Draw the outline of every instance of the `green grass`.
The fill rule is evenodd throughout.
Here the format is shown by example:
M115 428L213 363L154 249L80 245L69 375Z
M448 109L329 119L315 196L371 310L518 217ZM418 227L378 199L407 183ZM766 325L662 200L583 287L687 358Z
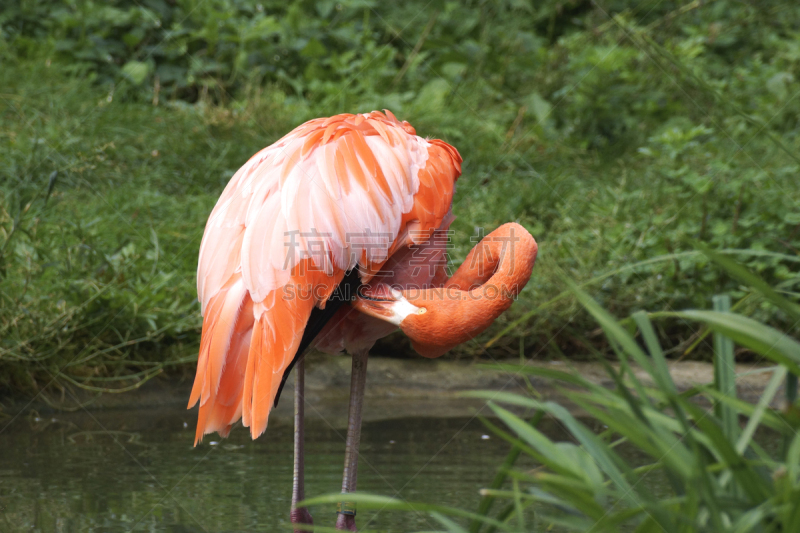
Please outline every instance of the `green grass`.
M618 370L606 364L612 387L595 384L567 366L564 371L525 365L484 365L520 376L534 376L555 381L564 397L583 414L580 418L555 401L542 401L532 387L530 395L497 391L475 392L466 396L485 399L496 419L483 421L495 434L511 443L511 450L490 485L481 491L483 498L476 511L364 494L346 496L360 507L430 514L447 532L456 533L547 531L613 532L623 531L710 532L788 532L800 529L800 419L788 389L784 391L789 402L784 410L771 410L781 384L800 362L800 344L791 336L731 311L728 296L714 297L714 311L693 310L674 314L687 321L705 324L714 331L716 382L679 392L672 378L653 320L665 319L664 313L633 313L634 331L629 331L576 284L564 279L574 295L598 323L620 362ZM755 403L737 399L734 345L750 349L772 364L770 380ZM536 429L543 416L555 418L572 440L556 441ZM760 291L765 282L736 263L730 271L758 280L753 288L766 296L772 290ZM339 493L308 499L307 505L331 504L342 498ZM793 317L800 317L792 303L777 296L775 300L790 309ZM534 462L535 468L515 466L521 455ZM511 411L534 413L530 422ZM633 371L634 365L646 373L646 382ZM698 400L714 405L706 410Z
M540 243L540 259L518 303L485 335L450 356L515 356L521 343L527 356L585 355L590 347L611 354L610 346L559 276L562 269L613 314L705 307L713 294L729 292L736 311L792 332L789 312L719 268L693 241L740 261L793 303L798 299L800 231L798 141L800 73L793 28L800 23L800 9L784 6L765 10L725 0L707 3L545 2L533 9L521 4L410 4L395 8L343 2L341 10L265 3L263 13L252 2L225 0L197 4L116 1L110 11L88 0L53 5L43 0L0 12L0 276L0 384L15 389L37 388L51 381L100 389L132 387L165 368L191 368L201 325L193 287L197 250L207 215L231 174L253 153L310 117L386 108L414 124L421 135L447 139L466 158L454 205L455 264L465 256L479 230L515 220L526 226ZM700 326L671 317L656 328L669 356L711 357L711 340ZM405 356L410 349L397 339L377 349ZM277 22L270 41L258 29L270 15ZM280 68L267 67L277 55Z

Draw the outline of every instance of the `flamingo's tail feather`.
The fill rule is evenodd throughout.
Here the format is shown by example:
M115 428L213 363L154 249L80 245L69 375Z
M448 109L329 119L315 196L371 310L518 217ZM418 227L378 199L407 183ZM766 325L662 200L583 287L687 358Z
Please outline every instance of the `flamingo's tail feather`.
M281 290L272 292L262 302L253 302L240 275L236 274L210 301L206 309L196 376L189 403L189 409L199 402L200 406L195 439L195 444L201 441L203 436L216 431L224 437L228 434L232 425L241 418L243 425L249 427L253 438L262 434L267 426L268 417L283 380L298 352L306 325L314 306L326 300L343 275L339 273L332 276L318 275L293 278L292 291ZM302 291L313 286L313 291Z

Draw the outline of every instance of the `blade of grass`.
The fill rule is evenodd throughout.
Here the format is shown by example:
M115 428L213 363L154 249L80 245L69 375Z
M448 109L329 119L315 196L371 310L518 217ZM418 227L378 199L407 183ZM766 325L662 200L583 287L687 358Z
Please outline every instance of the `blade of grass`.
M751 509L740 516L732 525L732 533L747 533L753 531L762 531L762 528L768 507L766 504L762 504L761 506Z
M662 317L673 317L696 321L705 323L712 329L729 337L735 342L785 366L794 373L800 374L800 343L785 334L752 319L739 315L728 313L721 313L714 311L687 310L678 312L665 312L657 314Z
M719 332L714 332L714 369L715 387L722 393L729 396L736 397L735 368L734 347L731 339ZM717 402L714 406L715 414L721 420L723 431L732 442L738 438L738 415L729 404ZM731 301L728 295L718 295L713 298L713 306L715 311L727 313L730 311Z
M537 450L545 460L545 464L554 471L578 479L583 479L583 472L571 460L571 458L565 456L557 446L546 436L509 411L489 401L488 405L493 412L511 429L522 439L533 448Z
M623 460L588 428L580 422L565 408L554 402L541 402L527 398L510 398L517 395L502 395L492 391L478 391L468 395L474 397L480 397L488 400L504 402L507 398L513 403L543 410L558 419L572 434L584 448L594 459L597 464L609 477L613 483L623 495L623 499L631 506L642 506L649 498L641 494L628 482L626 474L630 474L630 469L625 461ZM619 468L624 464L625 475Z
M503 531L514 531L509 525L490 518L457 508L421 502L409 502L388 497L361 493L350 493L347 500L367 509L381 509L418 512L437 512L447 515L476 520L484 523L493 525ZM306 507L324 504L333 504L341 502L342 497L341 493L332 493L304 500L298 503L298 507Z
M508 471L513 467L522 451L521 447L513 445L504 461L498 469L498 471L489 488L491 490L500 488L508 477ZM494 497L487 494L483 496L479 504L477 511L480 515L487 516L494 502ZM537 411L529 423L532 427L536 427L542 419L545 413L541 411ZM480 524L474 520L470 525L469 533L478 533L480 530Z
M652 376L654 376L654 372L652 366L651 361L634 340L625 330L613 316L612 316L584 291L569 279L564 276L563 280L576 296L580 303L592 314L611 341L617 343L620 348L633 358L636 363Z
M430 513L431 516L446 528L449 533L467 533L467 531L452 520L441 513L435 511Z
M609 363L602 356L598 359L617 386L616 392L623 397L628 404L632 411L644 424L649 425L649 422L642 412L642 402L646 406L650 406L650 400L644 388L635 375L633 370L628 363L628 359L622 351L615 349L620 361L620 368L628 373L638 396L635 398L624 382L621 373L617 373Z
M512 479L513 492L514 498L514 505L517 521L520 531L525 531L525 524L524 511L522 506L521 495L519 484L517 479Z
M778 431L786 430L786 422L782 420L778 415L766 410L761 410L757 413L759 407L748 402L722 394L715 388L710 386L702 388L702 392L714 402L719 402L730 405L738 412L746 416L751 417L758 415L760 418L757 424L762 424ZM767 388L760 398L762 401ZM741 434L739 438L741 441Z
M539 454L539 452L529 446L523 441L504 431L494 424L487 418L478 414L477 417L491 432L510 443L512 446L520 448L522 452L534 459L535 461L543 464L545 461L544 457ZM512 475L513 470L506 471L507 475Z
M766 410L777 392L781 383L785 377L787 372L786 368L781 367L776 370L760 398L753 413L750 417L736 444L736 451L741 454L746 449L758 427L761 423Z
M705 243L693 241L692 244L710 259L738 280L759 292L763 296L774 305L784 311L790 318L796 322L800 321L800 306L782 296L760 277L732 259L712 250ZM798 380L797 374L792 373L787 376L786 391L786 397L789 404L793 404L797 400Z
M748 467L746 460L727 437L722 428L713 417L694 404L682 400L685 409L691 415L699 429L710 438L714 446L714 452L727 466L733 477L737 480L739 485L752 504L757 504L769 497L770 489L763 478L757 475L756 471Z
M684 479L692 476L691 467L691 455L684 445L672 433L665 431L656 431L649 425L643 425L635 418L620 410L611 410L607 412L598 408L590 401L586 401L571 395L570 399L594 418L611 428L616 433L623 436L637 448L657 461L661 461L672 471L676 472Z
M641 311L632 314L632 316L640 331L653 361L653 377L654 381L661 390L669 394L676 394L677 390L671 375L664 355L651 322L647 314Z
M580 287L588 287L603 281L618 274L653 264L689 258L701 255L700 251L689 251L667 254L624 266L610 271L595 277L578 285ZM508 325L488 341L483 347L488 348L500 339L537 314L551 305L565 298L570 294L570 290L565 290L551 299L528 311ZM741 255L747 257L768 257L793 262L800 262L800 257L793 255L760 250L734 249L723 249L718 253Z
M531 375L559 381L592 389L601 388L578 375L572 373L543 367L532 364L525 365L509 364L486 363L475 365L478 368L497 370L517 374L522 374Z
M693 246L700 251L729 274L744 284L756 290L769 301L789 315L794 320L800 320L800 306L783 297L777 292L764 280L759 276L729 257L712 250L705 243L694 241L690 241Z

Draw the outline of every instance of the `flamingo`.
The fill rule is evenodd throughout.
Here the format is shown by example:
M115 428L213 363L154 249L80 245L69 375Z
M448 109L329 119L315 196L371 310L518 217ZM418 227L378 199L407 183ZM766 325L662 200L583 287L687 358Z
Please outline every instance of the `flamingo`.
M295 420L293 492L290 519L298 530L313 522L308 509L296 506L305 497L303 480L304 354L311 346L326 353L348 352L352 357L351 389L342 490L343 495L355 491L362 410L368 353L374 342L400 327L420 356L434 358L481 333L511 304L529 279L537 253L537 242L519 223L504 224L480 241L452 277L447 277L446 239L452 219L451 206L462 160L457 150L443 141L418 137L413 127L387 111L362 114L344 114L308 121L254 156L234 174L209 217L200 247L197 286L203 317L201 344L189 408L199 404L195 446L205 434L217 432L225 438L239 419L255 439L265 431L270 413L292 368L296 366L294 398ZM338 511L336 529L355 531L355 507L344 500Z

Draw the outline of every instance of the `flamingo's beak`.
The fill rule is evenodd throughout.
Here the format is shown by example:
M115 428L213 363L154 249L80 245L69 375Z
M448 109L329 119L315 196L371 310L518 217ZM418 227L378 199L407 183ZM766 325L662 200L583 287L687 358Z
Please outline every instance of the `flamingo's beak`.
M380 283L375 285L365 285L358 290L358 294L352 305L358 310L366 314L380 319L398 326L402 323L405 318L413 314L421 314L425 312L424 308L417 307L412 304L404 297L402 292L385 284Z

